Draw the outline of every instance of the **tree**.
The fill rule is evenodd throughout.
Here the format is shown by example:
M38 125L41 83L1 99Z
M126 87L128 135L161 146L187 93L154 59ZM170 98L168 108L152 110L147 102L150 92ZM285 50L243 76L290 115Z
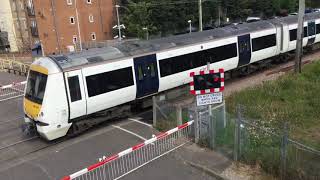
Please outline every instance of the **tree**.
M123 21L127 28L128 35L139 37L144 37L145 33L146 33L144 29L143 31L144 26L148 28L149 34L151 31L151 33L157 30L158 29L154 26L152 20L151 22L152 11L150 7L150 1L141 1L139 2L129 1L128 5L126 8L126 13L123 19Z
M125 30L127 36L140 37L145 37L145 30L141 29L147 26L151 35L165 36L177 33L187 32L188 28L188 20L191 20L194 27L198 27L199 22L197 1L173 0L120 0L122 7L120 11L122 22L126 25L127 29ZM223 17L227 17L232 21L243 21L249 16L259 16L268 18L277 14L281 11L284 12L297 12L298 0L202 0L203 2L202 6L203 10L203 26L212 26L214 21L219 17L218 9L221 8L221 20ZM320 6L320 2L316 2L313 0L307 0L308 5L313 7Z

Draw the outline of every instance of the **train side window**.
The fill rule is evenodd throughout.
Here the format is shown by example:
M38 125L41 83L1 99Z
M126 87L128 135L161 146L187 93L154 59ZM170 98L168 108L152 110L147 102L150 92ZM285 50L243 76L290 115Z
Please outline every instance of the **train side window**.
M156 73L155 72L155 68L154 63L151 63L150 65L151 77L155 77Z
M127 68L120 69L112 71L102 73L89 76L86 77L86 80L88 89L88 93L89 97L91 97L106 93L134 85L132 69L131 67L127 67Z
M78 76L74 76L72 77L68 77L69 91L70 92L71 102L74 102L82 99L81 94L80 86L79 84L79 80Z
M234 44L230 44L210 49L202 51L192 53L165 59L159 61L160 70L160 74L162 78L163 77L189 70L198 67L204 66L209 60L212 64L213 63L221 61L232 58L237 56L237 43L232 43ZM250 51L250 47L248 47L249 49Z
M293 41L297 40L297 29L294 29L290 30L290 41Z
M297 40L297 29L294 29L290 30L290 41L294 41ZM304 27L304 37L308 37L308 28L306 27Z
M308 36L312 36L315 35L315 28L314 24L312 24L308 26Z
M139 81L143 80L143 71L141 65L139 65L138 68L138 79Z
M317 24L316 27L316 34L320 34L320 24Z
M232 58L237 56L237 50L236 43L232 43L234 44L230 44L214 48L213 48L209 50L208 51L209 56L212 57L212 62L210 63L213 63L221 61ZM247 44L245 44L243 48L245 48L246 48ZM242 49L244 50L246 49Z
M304 27L304 37L308 37L308 27Z
M276 46L276 34L272 34L270 35L269 35L252 39L252 52L257 51L268 48L275 46Z

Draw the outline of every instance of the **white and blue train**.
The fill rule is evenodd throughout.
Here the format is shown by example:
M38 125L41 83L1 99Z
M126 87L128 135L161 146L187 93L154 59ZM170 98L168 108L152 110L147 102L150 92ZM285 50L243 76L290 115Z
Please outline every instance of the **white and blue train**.
M77 54L43 57L32 63L28 76L24 99L25 122L35 125L38 133L47 140L52 140L66 135L68 132L72 134L85 127L89 127L92 123L111 118L130 110L130 106L156 94L189 83L189 72L198 71L206 67L207 62L211 62L211 67L215 69L222 68L226 71L233 71L264 60L283 55L295 49L297 36L297 17L291 16L276 19L215 29L213 30L182 35L147 41L126 42L112 46L87 50ZM305 16L303 46L311 46L320 42L320 13L312 13Z

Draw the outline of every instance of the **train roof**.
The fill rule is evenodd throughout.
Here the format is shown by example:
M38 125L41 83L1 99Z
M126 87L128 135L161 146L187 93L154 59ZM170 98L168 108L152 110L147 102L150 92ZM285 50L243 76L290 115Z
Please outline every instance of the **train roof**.
M90 65L100 63L107 63L113 60L145 54L157 52L173 48L176 48L199 43L217 39L233 37L254 32L273 28L277 25L283 23L288 24L292 24L297 23L297 16L289 16L287 17L280 18L269 20L265 20L251 23L247 23L236 25L231 25L226 27L210 30L188 34L179 35L145 41L138 40L122 42L107 47L88 49L90 50L84 50L79 53L72 53L65 55L49 56L53 59L58 63L62 70L67 71L71 69L76 68L80 66ZM320 13L312 13L306 15L305 19L308 20L316 19L320 19Z

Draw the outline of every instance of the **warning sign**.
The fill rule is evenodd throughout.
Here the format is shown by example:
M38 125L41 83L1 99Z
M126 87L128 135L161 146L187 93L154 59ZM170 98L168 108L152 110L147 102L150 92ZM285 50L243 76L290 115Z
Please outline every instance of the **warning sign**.
M207 94L201 95L197 95L197 106L209 105L214 104L222 103L223 95L222 97L222 92L218 92L218 93Z

